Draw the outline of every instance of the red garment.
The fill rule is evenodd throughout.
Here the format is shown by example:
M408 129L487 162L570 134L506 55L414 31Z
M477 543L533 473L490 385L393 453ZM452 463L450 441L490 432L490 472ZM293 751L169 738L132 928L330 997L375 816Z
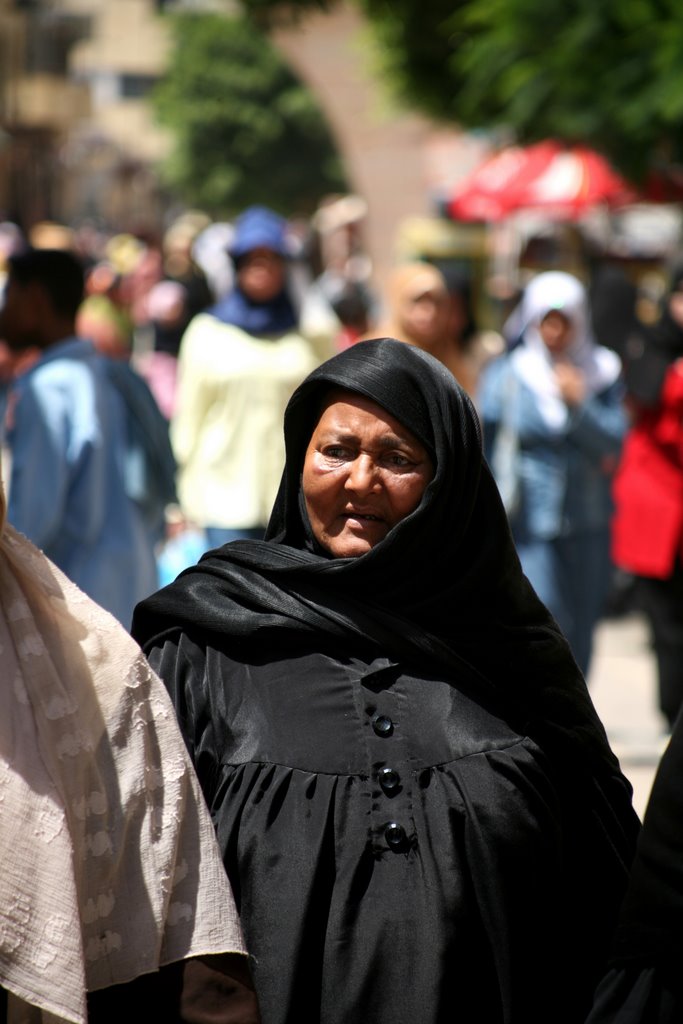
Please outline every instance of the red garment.
M615 513L612 525L612 556L616 565L637 575L665 579L669 577L683 549L683 360L678 360L668 369L657 408L641 411L628 434L614 484Z

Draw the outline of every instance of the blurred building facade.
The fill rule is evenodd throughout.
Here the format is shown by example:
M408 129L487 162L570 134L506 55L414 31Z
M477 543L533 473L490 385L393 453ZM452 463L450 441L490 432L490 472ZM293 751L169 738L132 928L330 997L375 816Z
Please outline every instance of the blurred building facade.
M29 223L42 218L61 205L59 162L60 146L74 121L88 113L88 91L85 85L72 81L68 74L68 55L73 44L88 28L87 18L72 12L58 14L51 8L20 0L0 0L0 209L5 217Z
M142 234L158 230L168 198L162 194L154 168L171 143L168 136L154 123L146 96L165 68L171 40L160 10L177 8L236 12L236 3L225 0L0 0L0 219L13 219L26 228L44 219L72 223L90 219ZM340 3L328 14L312 14L290 29L277 32L274 41L299 77L314 91L327 118L354 189L368 204L366 242L379 286L395 256L396 235L402 218L433 213L439 191L448 188L482 157L482 143L455 131L443 131L419 116L395 108L379 87L361 38L364 23L353 5Z
M0 215L28 227L42 220L70 221L91 217L143 230L157 219L162 199L151 166L164 152L169 140L153 123L145 96L163 70L169 45L163 21L157 17L156 0L0 0Z

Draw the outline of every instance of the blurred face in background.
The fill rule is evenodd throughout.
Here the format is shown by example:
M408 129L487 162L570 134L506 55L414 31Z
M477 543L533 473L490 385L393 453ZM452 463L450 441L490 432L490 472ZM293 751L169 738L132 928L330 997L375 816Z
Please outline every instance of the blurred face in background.
M672 292L669 298L669 309L671 317L678 326L683 329L683 282L681 282L678 288Z
M41 318L45 311L46 297L42 288L37 282L20 283L10 274L5 285L4 299L0 313L0 338L12 351L21 351L42 345Z
M551 310L542 320L539 327L541 337L550 354L554 356L560 356L567 350L571 343L574 335L573 325L568 317L558 310Z
M396 269L389 283L389 301L392 324L391 332L399 339L421 348L429 349L440 344L450 336L451 300L442 275L438 269L428 264L413 263L404 265Z
M450 302L447 294L437 289L428 288L424 290L419 290L406 297L403 312L403 320L408 334L418 344L428 345L442 339L445 335L449 326L450 312Z
M247 252L239 258L237 269L237 279L240 290L254 303L266 303L277 297L283 290L285 283L285 264L283 258L271 249L260 247Z

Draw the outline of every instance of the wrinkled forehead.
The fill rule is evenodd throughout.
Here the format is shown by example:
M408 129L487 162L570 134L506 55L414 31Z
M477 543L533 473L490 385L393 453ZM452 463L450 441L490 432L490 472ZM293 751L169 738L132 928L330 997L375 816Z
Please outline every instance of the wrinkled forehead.
M382 338L357 343L318 367L295 391L285 412L285 435L288 464L292 470L302 460L311 438L314 427L331 392L340 390L360 395L374 402L398 421L425 447L437 469L449 450L458 448L472 432L477 433L478 425L473 407L449 370L431 355L392 338Z
M418 446L426 451L426 447L415 433L387 409L373 400L361 394L347 389L333 388L323 395L319 407L319 411L314 421L309 444L313 444L321 431L326 432L354 433L360 423L384 428L392 436Z
M325 410L335 403L351 403L360 402L380 417L387 413L426 448L431 457L435 459L435 447L433 423L429 408L422 401L419 391L410 397L399 393L392 395L390 388L382 396L384 401L365 390L330 383L325 386L321 385L314 397L309 423L308 441Z

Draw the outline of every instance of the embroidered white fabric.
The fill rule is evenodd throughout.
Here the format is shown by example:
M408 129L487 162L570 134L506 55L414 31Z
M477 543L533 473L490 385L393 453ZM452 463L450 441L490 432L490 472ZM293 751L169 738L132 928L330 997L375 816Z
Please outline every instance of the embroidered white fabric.
M4 693L0 729L0 982L10 993L10 1021L86 1021L86 991L124 982L187 956L217 952L245 952L234 901L215 840L213 828L163 684L152 672L134 641L113 618L78 590L50 561L8 525L0 538L0 656Z

